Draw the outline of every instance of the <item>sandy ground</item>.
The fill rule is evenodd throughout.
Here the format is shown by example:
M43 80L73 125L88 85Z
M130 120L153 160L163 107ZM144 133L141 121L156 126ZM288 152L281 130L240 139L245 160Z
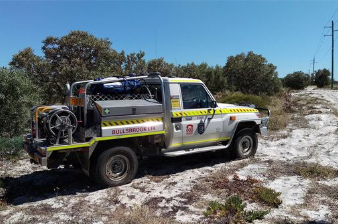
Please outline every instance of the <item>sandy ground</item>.
M224 201L224 198L218 198L206 191L197 193L192 189L201 182L204 178L223 170L231 171L230 176L236 173L241 178L251 176L262 181L264 185L281 193L282 204L277 208L271 209L270 213L256 223L294 223L302 223L310 221L314 223L338 223L338 201L319 189L338 189L338 178L322 180L307 179L290 172L290 167L294 164L301 162L316 163L338 169L338 119L332 112L334 107L338 109L338 91L309 89L293 94L293 99L299 101L302 109L303 119L298 119L298 111L294 114L287 129L259 139L259 147L255 158L241 161L231 161L219 153L208 153L172 158L152 158L141 163L138 176L132 183L121 187L106 189L100 189L78 170L68 169L47 170L35 165L30 164L27 157L15 163L0 161L0 175L7 191L6 195L8 204L0 210L0 223L114 223L114 214L137 207L150 207L154 209L156 215L170 219L176 222L193 223L205 222L203 212L206 208L203 202L213 200Z

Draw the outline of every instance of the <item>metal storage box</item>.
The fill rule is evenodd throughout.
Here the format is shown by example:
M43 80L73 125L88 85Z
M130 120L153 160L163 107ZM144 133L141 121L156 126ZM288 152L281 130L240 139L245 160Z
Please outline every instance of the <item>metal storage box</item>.
M163 113L163 109L162 104L158 103L157 101L152 99L147 100L141 99L137 99L139 100L121 100L99 101L95 101L96 105L102 117L113 116L131 115L150 114Z

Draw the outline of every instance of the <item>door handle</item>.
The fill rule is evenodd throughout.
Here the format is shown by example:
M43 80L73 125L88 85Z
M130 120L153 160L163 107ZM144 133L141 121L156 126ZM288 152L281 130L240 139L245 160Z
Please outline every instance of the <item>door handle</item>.
M181 130L181 124L180 123L176 123L175 126L175 130L177 131Z

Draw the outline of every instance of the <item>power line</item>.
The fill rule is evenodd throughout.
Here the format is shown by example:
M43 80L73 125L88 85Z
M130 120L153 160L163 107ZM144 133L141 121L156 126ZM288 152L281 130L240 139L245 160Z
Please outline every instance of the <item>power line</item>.
M329 48L323 57L322 57L318 63L321 63L322 60L326 58L328 54L331 50L331 48ZM335 42L338 38L338 35L335 39ZM311 62L310 65L311 67Z
M326 34L324 34L325 28L325 26L327 26L337 13L338 12L338 8L337 8L326 24L325 24L321 34L319 40L314 56L316 57L320 50L325 38L324 39L325 35L327 35L329 31L328 30ZM338 20L338 19L334 22L336 23Z
M338 8L337 8L331 17L325 25L326 27L328 25L338 11ZM336 22L337 22L337 21L336 20Z
M326 58L326 57L331 50L330 47L328 50L320 61L321 61Z
M320 49L322 44L324 40L324 34L325 28L323 28L323 30L320 36L320 37L316 50L314 55L316 56L319 51L319 49Z
M330 32L328 30L327 33L324 34L325 29L324 27L318 44L317 47L316 51L314 55L316 57L320 50L323 43L325 39L324 37Z

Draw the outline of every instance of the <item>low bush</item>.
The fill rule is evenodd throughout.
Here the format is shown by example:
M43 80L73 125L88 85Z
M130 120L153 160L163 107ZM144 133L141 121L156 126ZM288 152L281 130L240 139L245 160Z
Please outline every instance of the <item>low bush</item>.
M254 189L255 197L253 198L264 203L272 207L273 207L277 208L282 202L279 198L279 196L282 194L279 192L274 191L276 190L262 186L260 186Z
M13 159L20 157L22 154L22 138L21 136L17 136L12 138L0 137L0 158L4 158Z
M301 163L296 165L295 166L295 173L305 178L316 179L331 179L337 177L338 177L338 171L331 167L323 166L319 164L311 163Z
M311 79L309 75L303 72L299 71L292 73L287 75L283 80L283 83L285 87L297 90L301 90L310 85Z
M245 94L238 92L234 92L236 93L231 93L222 98L221 101L223 103L235 104L240 105L248 105L253 104L257 107L267 107L267 106L269 102L269 97L263 96L258 96Z
M291 95L290 91L284 91L275 96L258 96L245 94L238 92L233 93L229 93L225 96L218 96L219 102L232 104L243 105L253 105L256 107L270 108L272 116L271 114L269 125L269 130L275 131L283 129L289 124L290 120L289 121L290 116L289 115L291 111ZM263 114L264 117L267 114Z
M300 71L299 71L287 75L283 80L283 83L285 87L298 90L303 89L308 86L309 86L311 82L311 78L310 75Z
M223 220L220 222L229 223L236 223L251 222L258 219L262 219L265 215L269 213L269 211L259 211L261 210L255 211L245 211L246 205L241 198L237 195L233 195L228 198L224 204L214 201L210 202L209 206L204 214L207 217L212 218L219 219Z

